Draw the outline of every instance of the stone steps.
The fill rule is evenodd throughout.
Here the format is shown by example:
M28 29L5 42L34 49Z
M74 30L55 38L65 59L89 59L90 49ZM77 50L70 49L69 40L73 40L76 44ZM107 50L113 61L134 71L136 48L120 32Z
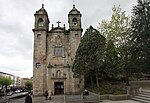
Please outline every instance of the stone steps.
M146 90L142 90L141 93L133 97L132 100L137 101L143 103L150 103L150 91Z
M146 97L150 98L150 95L142 94L138 94L138 96L142 97Z

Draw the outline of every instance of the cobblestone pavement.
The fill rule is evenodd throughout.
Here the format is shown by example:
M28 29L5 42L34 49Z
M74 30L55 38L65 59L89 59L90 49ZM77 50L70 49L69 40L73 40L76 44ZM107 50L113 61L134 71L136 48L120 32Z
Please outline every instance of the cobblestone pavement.
M58 95L60 96L52 96L52 100L45 100L45 97L32 97L33 99L33 103L64 103L64 96L62 95ZM103 100L104 101L99 103L141 103L139 102L138 102L130 100L117 101ZM21 98L15 99L11 99L9 103L24 103L24 101L25 97ZM82 102L70 102L73 103L84 103Z

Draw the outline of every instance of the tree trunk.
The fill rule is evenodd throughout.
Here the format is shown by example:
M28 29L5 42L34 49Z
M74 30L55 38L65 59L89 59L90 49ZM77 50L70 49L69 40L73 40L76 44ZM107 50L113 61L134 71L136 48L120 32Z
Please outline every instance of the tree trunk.
M101 94L99 93L100 91L99 85L98 74L98 69L95 69L96 78L97 90L99 95Z
M6 91L7 93L7 86L5 86Z
M127 64L128 66L128 59L127 55L128 57L127 52L126 50L125 59L125 67L124 65L125 70L126 80L126 85L129 86L130 85L129 82L129 77L128 72L129 74L128 68Z
M93 87L93 82L92 75L90 73L90 78L92 89L93 91L94 85Z
M126 74L125 72L126 76L126 86L127 86L131 85L129 84L129 80L128 71L126 67L125 70Z
M100 97L100 89L98 76L98 69L95 69L96 75L96 81L98 94L98 101L101 102Z

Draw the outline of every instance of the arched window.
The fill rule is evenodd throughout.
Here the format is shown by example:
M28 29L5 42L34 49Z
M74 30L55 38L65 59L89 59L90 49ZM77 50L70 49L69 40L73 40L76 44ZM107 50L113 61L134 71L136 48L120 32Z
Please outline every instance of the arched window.
M38 26L44 26L44 22L42 18L39 18L38 22Z
M77 18L73 18L72 22L73 22L74 25L77 25L78 21Z
M60 78L61 76L61 71L59 69L56 73L56 77Z
M37 38L40 39L41 39L41 34L37 34Z

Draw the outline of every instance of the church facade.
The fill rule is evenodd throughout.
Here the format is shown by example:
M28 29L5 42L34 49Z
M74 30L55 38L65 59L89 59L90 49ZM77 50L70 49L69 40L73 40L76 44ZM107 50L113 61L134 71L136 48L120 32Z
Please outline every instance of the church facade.
M81 20L81 13L75 8L75 4L69 13L68 16L69 29L66 29L65 25L61 28L60 23L58 20L58 24L55 28L53 24L50 30L49 31L49 27L50 21L48 15L45 9L43 4L41 9L40 9L34 14L35 18L35 22L33 31L34 35L34 47L33 68L33 95L42 95L44 94L46 90L51 90L52 94L56 95L59 94L74 94L79 93L83 90L84 84L84 79L82 78L78 78L74 77L74 73L72 72L72 68L73 62L75 58L75 54L79 44L82 33Z

